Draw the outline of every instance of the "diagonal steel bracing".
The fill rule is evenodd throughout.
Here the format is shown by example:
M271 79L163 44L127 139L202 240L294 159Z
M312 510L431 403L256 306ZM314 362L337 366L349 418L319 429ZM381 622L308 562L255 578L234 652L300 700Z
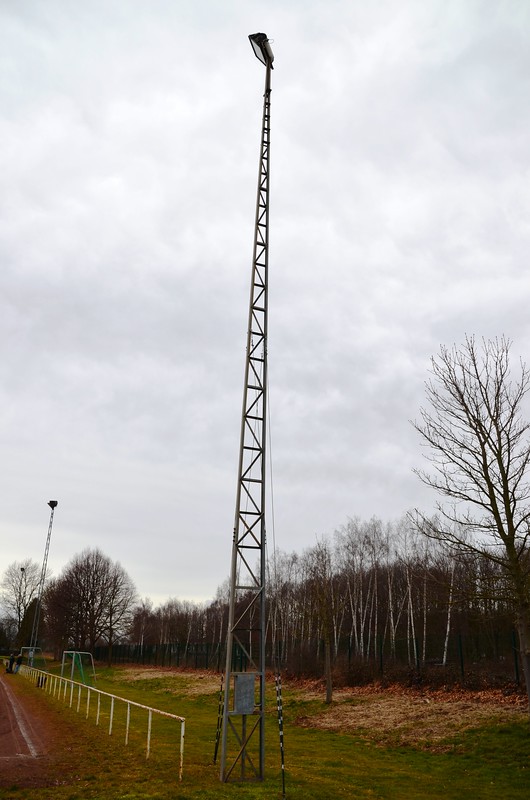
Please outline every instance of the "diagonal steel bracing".
M230 596L221 747L221 780L262 780L264 776L265 668L265 462L267 386L268 243L269 237L269 180L270 106L272 55L268 56L269 49L262 60L266 66L252 270L250 294L236 508L231 563Z

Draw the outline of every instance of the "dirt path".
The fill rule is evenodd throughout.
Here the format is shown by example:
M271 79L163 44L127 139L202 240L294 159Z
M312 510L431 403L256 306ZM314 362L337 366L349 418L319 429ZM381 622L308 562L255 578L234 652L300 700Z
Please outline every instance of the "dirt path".
M50 758L56 733L35 698L29 698L19 691L19 683L24 680L21 676L2 673L0 677L0 786L36 786L48 783Z
M35 758L45 753L43 744L34 729L28 715L10 686L11 679L18 680L15 676L4 676L0 677L0 759L19 757Z

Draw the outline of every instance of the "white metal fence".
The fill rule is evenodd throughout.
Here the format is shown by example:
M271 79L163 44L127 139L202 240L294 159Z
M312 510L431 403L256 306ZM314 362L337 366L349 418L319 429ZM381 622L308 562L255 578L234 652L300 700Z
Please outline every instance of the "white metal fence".
M69 703L70 708L75 707L79 714L83 702L86 717L88 720L93 697L97 705L95 713L95 724L99 726L102 713L102 698L107 698L111 701L108 711L108 734L112 735L115 716L115 703L123 703L126 707L125 730L125 744L128 745L131 720L131 706L147 711L146 758L150 757L153 714L172 719L180 722L180 742L179 781L182 781L183 767L185 727L185 718L131 701L72 680L28 666L22 665L18 673L31 680L53 697Z

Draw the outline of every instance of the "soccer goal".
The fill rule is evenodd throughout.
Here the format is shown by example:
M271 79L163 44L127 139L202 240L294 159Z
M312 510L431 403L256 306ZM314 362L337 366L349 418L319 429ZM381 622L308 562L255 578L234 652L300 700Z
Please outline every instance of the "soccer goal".
M70 673L69 678L74 681L88 685L94 685L96 681L96 676L93 657L90 652L80 651L64 651L62 656L61 673L61 677L65 676L65 670L69 670Z
M46 671L46 662L40 647L21 647L20 653L22 656L22 664L24 664L41 670Z

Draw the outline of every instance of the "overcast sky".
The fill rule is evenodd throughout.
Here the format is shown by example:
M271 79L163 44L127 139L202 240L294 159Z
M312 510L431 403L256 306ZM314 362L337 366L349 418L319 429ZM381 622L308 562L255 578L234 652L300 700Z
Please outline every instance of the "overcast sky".
M466 335L512 337L514 355L530 360L530 4L525 0L266 0L87 0L0 0L0 434L1 438L0 573L13 561L42 560L49 520L48 499L58 499L48 564L56 575L84 547L98 547L127 570L142 597L208 600L230 572L264 68L252 54L247 35L262 30L273 40L275 63L272 86L269 365L274 511L268 514L268 545L300 552L354 517L396 520L412 507L431 508L435 499L411 472L423 463L419 438L410 425L422 404L430 357L444 344L461 343Z

